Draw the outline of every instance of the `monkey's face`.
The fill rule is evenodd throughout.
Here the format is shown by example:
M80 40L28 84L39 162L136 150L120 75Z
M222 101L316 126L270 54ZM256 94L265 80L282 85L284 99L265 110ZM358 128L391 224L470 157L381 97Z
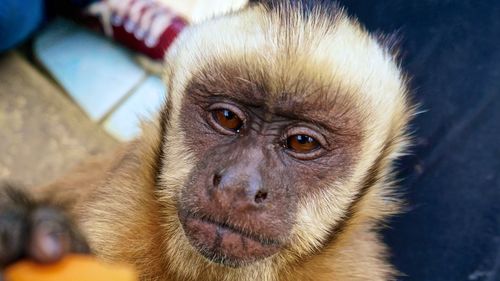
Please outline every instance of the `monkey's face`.
M161 199L165 204L166 212L175 212L179 224L169 218L166 226L179 229L176 241L187 241L196 252L212 261L231 266L241 266L273 256L289 259L310 253L324 246L352 214L366 194L373 196L366 188L378 181L380 165L386 165L386 157L392 157L392 151L385 151L388 141L398 141L407 117L405 113L404 84L397 68L381 47L348 19L339 16L335 28L322 24L295 19L284 26L276 19L268 19L260 8L222 18L192 29L180 39L177 47L169 55L169 104L166 109L167 123L163 149L164 165L161 171ZM171 256L184 252L175 245L168 245ZM379 207L365 205L365 209ZM214 30L225 35L213 34Z
M237 69L228 69L228 65L220 65L219 73L225 72L230 82L201 73L190 82L181 109L181 126L184 130L185 144L193 153L196 162L182 190L179 208L179 216L185 233L190 242L202 254L212 260L232 265L244 264L270 256L287 246L288 240L296 220L299 201L346 176L352 161L352 151L356 145L356 136L337 126L351 121L321 109L321 104L297 101L292 94L271 98L265 89L245 78L238 83L238 77L243 78Z

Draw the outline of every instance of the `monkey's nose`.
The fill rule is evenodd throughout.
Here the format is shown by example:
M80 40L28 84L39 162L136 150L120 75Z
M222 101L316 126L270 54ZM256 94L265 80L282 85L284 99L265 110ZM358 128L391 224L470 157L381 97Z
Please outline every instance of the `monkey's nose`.
M267 190L264 188L260 174L257 172L241 174L233 170L226 170L226 171L215 173L213 177L213 190L210 194L213 200L219 204L221 208L232 208L241 211L258 208L261 208L269 198Z

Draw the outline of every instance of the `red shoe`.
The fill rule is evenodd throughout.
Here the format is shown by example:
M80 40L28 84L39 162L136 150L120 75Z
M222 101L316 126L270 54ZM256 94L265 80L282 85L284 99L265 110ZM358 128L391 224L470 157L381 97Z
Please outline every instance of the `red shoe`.
M165 53L177 36L188 24L186 20L169 9L163 4L157 0L102 0L90 4L85 10L86 18L91 20L94 24L97 23L101 30L108 36L130 48L146 55L154 59L163 59Z

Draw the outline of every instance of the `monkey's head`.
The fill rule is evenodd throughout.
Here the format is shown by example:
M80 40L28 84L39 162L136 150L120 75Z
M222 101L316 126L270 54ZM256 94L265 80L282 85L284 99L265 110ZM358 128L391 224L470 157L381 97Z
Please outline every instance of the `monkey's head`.
M235 267L252 266L281 261L289 262L319 251L334 240L349 224L378 220L396 209L394 201L388 196L390 192L388 182L392 163L406 144L405 127L411 113L406 96L405 80L388 49L334 4L309 5L309 1L300 1L296 4L278 4L271 0L265 4L251 4L243 10L220 17L190 28L180 37L167 58L168 101L162 113L163 136L161 168L159 172L158 193L164 209L168 237L165 247L173 267L182 266L181 260L199 260L202 268L221 265Z

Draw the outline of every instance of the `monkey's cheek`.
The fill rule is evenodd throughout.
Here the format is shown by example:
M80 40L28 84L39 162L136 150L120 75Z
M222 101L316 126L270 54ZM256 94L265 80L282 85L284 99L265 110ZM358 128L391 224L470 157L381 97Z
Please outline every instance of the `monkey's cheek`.
M220 225L193 218L187 218L184 224L184 230L189 241L198 251L202 255L212 261L233 267L242 266L268 257L278 252L280 248L278 244L270 243L264 243L236 232Z

